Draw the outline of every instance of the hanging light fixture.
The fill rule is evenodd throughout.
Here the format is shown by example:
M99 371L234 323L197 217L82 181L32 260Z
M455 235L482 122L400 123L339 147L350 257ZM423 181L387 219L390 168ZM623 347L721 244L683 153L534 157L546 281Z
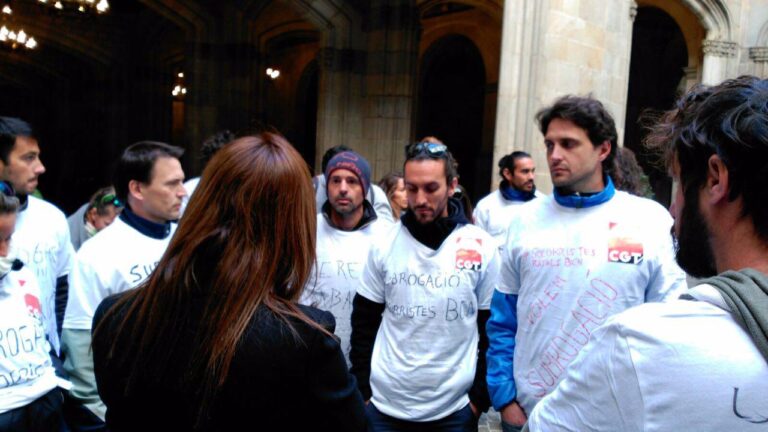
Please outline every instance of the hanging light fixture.
M64 12L70 11L71 12L84 13L93 12L97 14L102 14L107 12L110 7L108 0L38 0L38 3L52 7L59 11Z
M13 13L10 5L6 4L0 11L2 18L0 26L0 44L11 49L33 49L37 47L37 43L35 39L28 34L23 28L18 28L14 26L12 17Z
M187 89L184 84L184 72L177 72L175 80L175 85L171 93L173 97L180 100L184 98L187 93Z

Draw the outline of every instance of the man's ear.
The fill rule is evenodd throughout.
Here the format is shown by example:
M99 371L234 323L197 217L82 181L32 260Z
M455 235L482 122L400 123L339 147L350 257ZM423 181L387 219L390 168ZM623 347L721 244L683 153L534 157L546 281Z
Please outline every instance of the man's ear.
M612 144L609 140L605 140L598 146L599 154L599 161L602 162L609 156L612 148Z
M713 154L709 159L707 163L707 170L705 186L705 191L708 202L713 205L722 202L723 199L727 200L729 191L729 172L727 167L718 154Z
M143 184L136 180L130 180L128 186L129 196L133 196L136 200L143 200Z
M453 196L454 193L458 184L458 178L454 177L450 182L448 185L448 188L449 196Z
M502 176L507 182L511 182L511 181L513 178L513 173L508 169L510 168L503 168L502 171Z

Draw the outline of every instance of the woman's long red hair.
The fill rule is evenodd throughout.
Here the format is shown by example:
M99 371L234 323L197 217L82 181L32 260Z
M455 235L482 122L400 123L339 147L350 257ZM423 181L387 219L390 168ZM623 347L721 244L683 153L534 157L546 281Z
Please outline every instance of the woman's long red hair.
M116 362L121 370L130 370L125 391L129 395L139 379L178 376L181 390L192 392L197 405L191 412L201 413L196 425L204 423L215 394L225 381L238 344L258 308L264 306L288 323L294 318L320 328L297 308L296 304L314 263L316 219L313 188L308 167L296 150L279 134L263 133L238 139L222 148L209 163L168 248L154 272L143 285L124 296L107 313L102 323L110 322L121 311L114 341L126 350L118 355L112 347L107 355L107 362ZM181 336L191 325L197 326L196 338L188 370L178 364L171 364L171 355ZM191 317L192 299L202 299L204 306L202 317ZM94 338L98 337L104 326L96 328Z

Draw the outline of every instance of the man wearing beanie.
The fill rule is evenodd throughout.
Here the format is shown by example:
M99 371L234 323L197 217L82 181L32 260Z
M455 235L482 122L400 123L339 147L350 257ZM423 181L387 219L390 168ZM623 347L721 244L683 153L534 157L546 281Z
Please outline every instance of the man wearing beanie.
M326 192L326 181L325 172L330 161L338 154L342 152L353 151L345 145L337 145L327 150L322 157L322 173L313 178L313 184L315 188L315 195L317 212L321 213L324 204L328 198ZM372 184L367 190L365 198L373 207L379 219L389 222L395 222L393 215L391 206L385 192L376 184Z
M314 306L332 313L336 320L336 334L340 339L342 349L348 362L351 330L350 319L355 292L370 246L377 240L382 239L391 224L378 219L375 211L366 197L370 187L370 167L363 157L353 151L344 151L334 156L329 162L324 173L327 196L317 220L317 235L316 246L317 250L316 267L312 273L300 301L303 304Z
M404 175L409 208L401 220L386 236L387 242L375 242L371 248L353 304L351 370L366 401L369 430L477 431L477 418L490 404L485 381L486 323L499 269L499 259L495 241L484 231L468 222L459 200L451 198L458 182L455 161L446 146L438 142L423 141L407 147Z

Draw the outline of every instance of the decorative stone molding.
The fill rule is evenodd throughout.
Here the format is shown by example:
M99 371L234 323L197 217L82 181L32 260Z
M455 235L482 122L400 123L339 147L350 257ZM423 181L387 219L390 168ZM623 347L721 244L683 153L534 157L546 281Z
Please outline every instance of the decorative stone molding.
M768 63L768 47L753 47L749 49L749 56L752 61L756 63Z
M719 57L735 57L738 49L738 44L735 42L723 40L706 40L702 43L704 55L709 54Z
M629 15L630 19L633 23L637 15L638 9L638 4L633 0L630 2Z

